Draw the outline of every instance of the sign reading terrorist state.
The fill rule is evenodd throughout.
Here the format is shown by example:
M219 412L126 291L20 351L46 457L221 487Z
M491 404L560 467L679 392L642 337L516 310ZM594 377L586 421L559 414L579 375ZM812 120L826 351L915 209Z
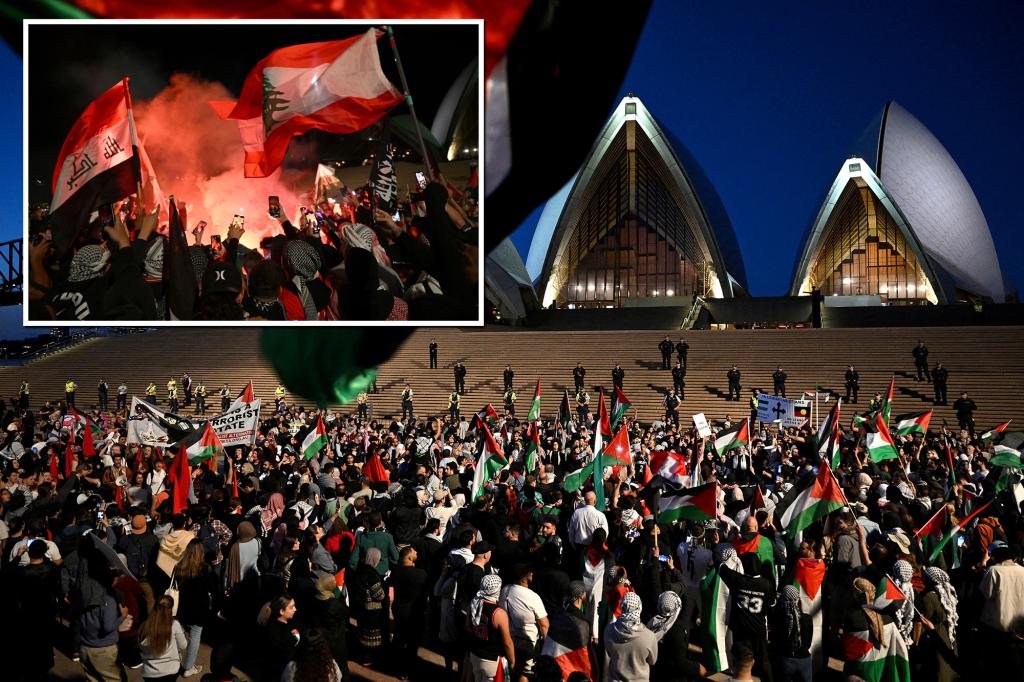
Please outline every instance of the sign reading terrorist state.
M784 398L779 396L773 396L762 393L758 393L757 419L762 422L772 423L779 422L782 427L800 427L810 418L810 401Z
M129 414L127 442L146 445L166 447L174 444L202 425L202 421L209 421L223 446L244 445L251 445L255 443L258 427L261 401L257 399L249 404L237 399L226 411L207 420L193 420L165 411L134 396Z

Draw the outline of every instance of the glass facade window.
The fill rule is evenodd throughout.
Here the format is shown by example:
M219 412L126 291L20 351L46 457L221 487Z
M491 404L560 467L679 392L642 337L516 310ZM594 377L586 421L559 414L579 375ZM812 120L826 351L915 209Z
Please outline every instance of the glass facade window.
M810 267L807 281L808 289L819 288L825 296L878 295L885 304L897 305L933 303L938 302L924 273L897 223L870 189L858 178L848 183L831 215Z

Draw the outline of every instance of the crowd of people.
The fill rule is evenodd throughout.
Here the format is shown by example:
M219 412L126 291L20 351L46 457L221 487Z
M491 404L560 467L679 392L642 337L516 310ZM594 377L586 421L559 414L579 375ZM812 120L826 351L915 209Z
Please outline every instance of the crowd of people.
M1011 432L938 431L895 437L899 457L876 462L866 452L862 433L844 428L833 473L843 495L833 510L793 535L784 519L810 476L819 481L823 468L814 425L789 429L749 422L747 439L723 452L715 443L738 424L720 421L706 439L672 421L620 421L614 431L627 433L629 450L588 478L597 434L589 411L556 417L550 408L534 423L489 409L475 415L416 416L410 406L399 415L369 415L355 404L351 412L302 407L277 394L250 447L230 447L183 479L174 471L177 451L128 442L124 406L77 405L97 431L67 424L67 398L34 405L27 392L3 406L0 491L0 587L8 614L0 636L10 654L6 668L40 680L52 665L60 627L68 626L70 651L90 680L120 680L125 667L140 668L145 679L230 680L233 664L255 680L348 680L350 660L403 678L497 680L695 680L723 670L737 680L867 679L896 680L1017 679L1024 662L1024 526L1020 469L1006 451L1020 452ZM664 499L711 486L713 503L704 513L669 515ZM303 445L322 417L327 442L309 452ZM934 549L930 523L941 515L950 540ZM421 646L436 651L445 663L440 672L419 654ZM212 648L208 671L198 661L201 641ZM189 485L187 505L175 492Z
M302 207L294 225L277 206L268 216L276 228L252 250L239 243L245 231L245 216L236 215L221 234L208 234L205 221L197 221L186 257L173 259L166 205L161 225L161 206L129 199L98 215L62 254L55 249L46 204L33 205L28 221L29 319L85 322L167 320L237 321L360 320L473 320L477 319L478 235L476 204L466 192L461 203L451 198L447 182L441 179L412 194L393 215L372 205L368 188L323 199L316 206ZM176 205L183 228L189 224L185 205Z

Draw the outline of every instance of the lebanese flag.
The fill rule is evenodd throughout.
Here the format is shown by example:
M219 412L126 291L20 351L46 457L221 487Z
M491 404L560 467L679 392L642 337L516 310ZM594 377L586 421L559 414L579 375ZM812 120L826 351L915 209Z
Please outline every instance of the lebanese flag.
M714 449L717 454L722 455L733 449L746 445L750 442L748 423L748 419L745 418L737 425L725 430L719 432L714 441Z
M865 446L870 459L876 463L890 459L898 458L899 454L888 428L887 421L881 410L871 420L863 423L866 431Z
M541 399L541 383L539 377L536 382L535 390L530 410L527 417L527 420L532 422L536 420L540 419Z
M685 456L674 452L656 451L651 455L648 470L652 476L657 475L674 485L686 487L690 485L690 480Z
M848 632L843 634L842 642L847 664L846 672L853 674L869 682L910 682L909 653L906 645L895 624L890 622L884 625L881 642L873 642L869 630Z
M840 452L839 443L840 433L839 429L841 402L840 397L833 406L816 434L816 442L818 455L822 461L827 461L834 470L840 463Z
M318 415L318 419L316 425L308 432L303 440L301 447L301 454L304 460L308 460L312 458L320 452L328 444L328 439L322 415Z
M717 498L718 488L717 483L712 483L696 488L674 490L667 488L663 489L659 505L659 522L667 522L684 519L700 521L716 519L717 515Z
M587 642L581 637L579 629L573 619L567 614L558 614L551 617L549 629L542 644L541 655L552 657L562 672L562 679L568 678L572 673L581 672L589 679L591 675L591 668Z
M780 506L784 510L780 518L780 525L788 536L793 537L819 519L847 504L845 496L826 462L821 462L816 476L805 475L787 494Z
M51 220L54 245L63 254L74 242L80 231L90 223L90 214L101 205L112 203L136 192L136 176L134 168L127 97L127 77L91 102L72 127L65 139L57 159L52 180Z
M390 475L388 471L384 466L378 454L375 450L370 456L364 465L362 470L363 474L371 481L375 483L390 483Z
M507 466L508 462L495 440L493 435L486 425L482 425L483 435L483 447L480 457L476 463L472 488L472 500L476 500L484 492L486 483L490 481L503 469Z
M611 419L610 423L612 428L615 428L628 411L633 406L629 400L618 386L615 385L611 403Z
M191 468L188 460L187 447L181 446L168 471L168 478L174 483L173 496L173 513L176 514L187 509L192 491L192 485Z
M827 567L823 560L811 558L799 558L794 568L793 583L800 593L803 612L811 616L812 620L812 640L810 650L812 661L812 666L816 671L824 669L825 661L823 654L823 638L822 587Z
M621 428L614 437L602 451L602 465L615 467L622 466L627 466L632 464L632 458L627 428Z
M237 102L209 102L220 118L237 120L245 154L244 177L266 177L273 173L283 161L291 138L314 128L337 134L353 133L374 124L403 99L401 94L388 80L381 67L376 41L384 32L371 28L364 34L344 40L290 46L276 50L255 65L247 76Z
M998 435L1003 433L1008 427L1012 420L1008 420L1000 424L991 430L986 432L980 436L980 440L992 440Z
M925 434L928 430L933 410L924 410L918 412L900 415L893 419L896 423L895 432L898 435L909 435L915 433Z

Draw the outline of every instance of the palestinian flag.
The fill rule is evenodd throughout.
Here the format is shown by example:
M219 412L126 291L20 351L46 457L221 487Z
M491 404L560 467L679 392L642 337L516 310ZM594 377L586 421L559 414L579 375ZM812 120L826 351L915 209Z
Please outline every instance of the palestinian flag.
M238 102L209 102L220 118L237 120L244 153L244 177L268 177L282 164L291 139L312 129L338 134L354 133L375 124L404 98L383 74L376 42L384 33L372 27L364 34L343 40L296 45L275 50L255 65L246 78Z
M727 640L729 610L731 605L731 597L729 588L720 576L721 567L711 569L700 585L701 601L701 619L694 638L700 647L702 652L700 661L704 666L709 674L722 671L729 667L729 652Z
M749 506L749 510L751 514L760 509L766 509L767 507L760 485L758 485L755 489L754 493L751 498Z
M476 413L473 423L474 429L484 425L492 429L498 422L499 416L491 404L487 404Z
M853 674L868 682L910 682L909 653L906 645L894 623L887 623L882 630L882 642L873 642L869 630L847 632L843 634L843 647L848 664L845 673Z
M540 419L541 399L541 383L539 377L536 382L535 390L530 410L527 417L527 421L535 421Z
M1024 502L1024 484L1021 483L1021 472L1009 469L1003 469L997 479L995 488L997 495L1002 492L1007 491L1011 494L1014 501L1014 508L1019 509L1021 502Z
M193 495L191 469L186 448L183 444L178 451L168 470L168 478L173 484L173 513L177 514L188 508L189 502Z
M490 481L503 469L508 465L507 460L495 440L493 435L486 425L482 425L483 445L481 454L476 464L472 488L472 500L476 500L484 492L486 483Z
M892 377L888 391L880 406L879 411L883 418L886 425L890 424L891 411L894 394L895 377Z
M1021 451L1002 445L995 445L993 454L989 460L990 466L999 466L1016 469L1020 469L1024 468L1024 463L1022 463L1021 455Z
M972 512L958 523L952 524L946 513L947 508L944 503L940 509L915 535L920 541L921 537L926 537L930 549L926 563L933 564L945 546L952 540L978 515L995 501L991 500Z
M629 400L618 386L615 385L611 403L611 415L610 424L613 429L617 426L628 411L633 406Z
M652 476L656 475L673 485L681 487L689 486L690 480L685 456L672 452L656 451L652 453L648 469Z
M198 429L185 439L175 445L185 447L189 465L194 465L211 460L211 465L216 458L224 453L223 445L209 422L204 422L202 427Z
M558 409L557 422L564 429L568 429L571 423L571 413L572 415L567 389L564 389L563 397Z
M876 587L876 597L871 607L873 610L882 611L894 603L906 600L906 596L889 576L886 575L881 578Z
M780 526L788 536L793 537L819 519L848 503L827 462L821 462L816 476L806 475L789 491L779 507L783 510L780 519Z
M591 675L591 667L588 647L589 643L582 637L575 620L565 612L551 615L549 628L542 644L541 655L552 657L562 672L562 679L566 679L572 673L581 672L589 679Z
M587 604L587 613L591 621L593 634L600 632L599 616L602 609L605 583L605 557L604 550L592 547L588 547L583 550L582 569L582 580L588 595Z
M816 446L819 457L822 461L828 462L833 469L837 468L840 463L840 450L839 446L840 434L839 426L841 402L842 398L838 398L830 410L825 420L821 425L816 434Z
M600 511L605 511L605 503L603 477L603 460L604 444L613 434L609 422L608 414L606 409L602 389L599 393L599 404L598 415L594 427L595 432L593 450L594 456L590 466L597 502L596 508Z
M249 404L253 403L255 399L252 381L250 380L233 402L234 406L240 403Z
M602 465L614 467L623 466L628 466L632 464L632 456L627 428L622 428L607 445L602 452Z
M1009 420L1000 424L991 430L986 432L980 436L980 440L994 440L998 435L1003 433L1008 427L1012 420Z
M934 410L925 410L917 412L901 415L894 418L896 435L909 435L915 433L923 434L927 433L932 415Z
M888 428L886 420L881 412L878 412L871 421L865 423L866 434L865 439L865 448L872 462L878 463L885 460L898 458L899 454Z
M532 472L537 470L541 464L539 458L543 451L540 445L540 433L536 421L531 421L527 430L527 441L524 459L527 472Z
M308 460L317 455L328 444L328 439L322 415L318 415L317 422L313 428L308 431L303 440L301 446L301 455L303 459Z
M390 476L388 471L384 466L378 454L375 450L370 455L363 467L362 472L371 482L378 483L390 483Z
M87 424L87 418L76 411L74 407L68 404L69 415L74 419L74 424L73 435L77 436L80 430L85 429Z
M573 492L583 487L587 480L592 475L591 467L588 465L565 475L562 482L563 489L568 492Z
M719 432L716 436L713 445L715 452L719 455L723 455L733 449L748 445L750 441L748 423L748 419L745 418L737 425L725 430Z
M764 536L758 533L753 536L750 540L744 540L740 533L732 540L732 544L738 555L750 554L754 554L757 560L757 565L762 565L766 563L774 568L774 553L771 540Z
M812 622L812 640L810 650L812 661L812 666L816 672L825 668L823 641L822 586L826 571L826 565L823 560L810 558L799 558L794 566L793 583L800 593L803 612L811 616Z
M685 519L700 521L717 519L717 496L718 488L717 483L710 483L700 487L674 490L666 487L662 491L659 506L659 522L667 522Z
M860 434L864 433L866 429L866 425L874 418L876 412L868 411L863 413L854 415L851 421L851 430Z

